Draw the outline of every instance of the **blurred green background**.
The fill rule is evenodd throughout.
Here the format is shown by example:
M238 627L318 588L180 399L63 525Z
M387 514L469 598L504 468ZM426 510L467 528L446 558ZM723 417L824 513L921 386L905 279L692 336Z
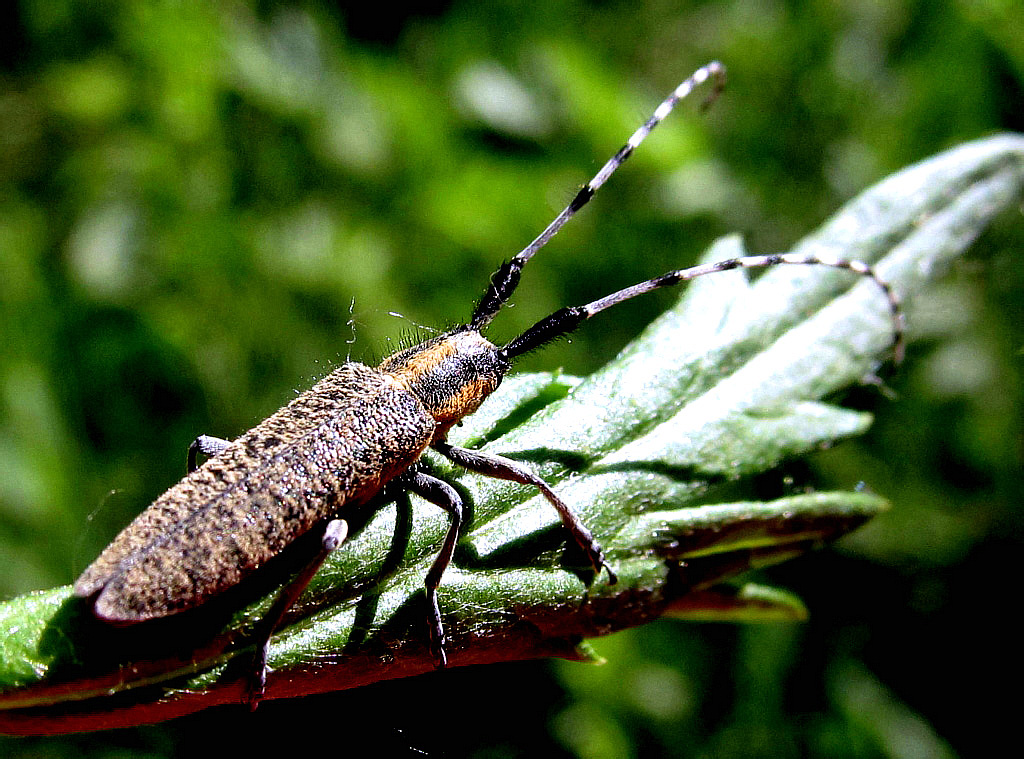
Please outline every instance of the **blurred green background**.
M527 243L683 77L713 57L729 66L730 89L706 116L684 106L528 268L521 292L490 333L501 340L552 311L689 263L718 235L740 230L752 252L784 251L860 190L905 165L962 141L1024 126L1024 7L1016 0L910 2L739 0L719 2L430 2L412 11L369 5L26 0L0 10L0 598L72 581L121 526L183 473L186 446L200 432L234 438L346 358L373 361L423 324L440 328L466 318L495 266ZM1017 697L1003 695L1020 634L1008 611L1022 550L1022 342L1024 338L1024 222L1016 212L999 221L931 296L910 305L910 359L893 381L897 401L865 388L846 399L879 415L871 433L751 485L760 490L851 488L861 481L893 501L893 511L839 544L761 577L799 593L812 611L808 624L742 627L664 622L594 642L607 666L538 663L456 671L293 703L267 703L254 719L242 709L222 709L159 726L70 738L0 740L0 756L182 756L198 752L310 750L393 756L741 757L758 756L903 757L988 755L1016 735ZM519 367L587 373L605 361L675 296L659 293L621 307L567 341L526 358Z

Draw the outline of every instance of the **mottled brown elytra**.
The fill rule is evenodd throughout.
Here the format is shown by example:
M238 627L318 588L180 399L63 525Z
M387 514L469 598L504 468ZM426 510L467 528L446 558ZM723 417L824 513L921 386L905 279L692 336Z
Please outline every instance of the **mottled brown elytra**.
M437 602L437 589L454 552L463 516L462 498L452 486L414 466L428 446L467 470L536 487L558 512L573 540L583 549L598 576L603 569L614 584L616 577L595 537L543 480L510 459L452 446L445 441L449 428L471 413L498 387L514 359L574 330L581 322L616 304L647 292L727 269L815 263L845 269L876 281L888 299L893 316L895 357L902 354L902 316L896 294L865 264L856 261L787 254L748 256L670 272L578 307L562 308L500 348L481 335L514 292L524 265L591 197L674 106L700 84L712 79L711 100L724 85L725 67L713 61L684 81L533 242L497 270L468 323L389 357L375 368L356 363L345 363L265 421L233 441L200 435L189 449L187 476L166 492L125 528L76 581L75 594L92 599L95 616L114 624L139 623L189 610L232 588L305 533L320 534L320 550L282 592L262 628L249 698L254 706L263 692L270 635L330 552L345 540L350 519L387 486L415 493L450 513L450 524L441 549L425 579L431 650L439 667L447 665L444 630ZM209 457L201 467L195 464L199 452Z

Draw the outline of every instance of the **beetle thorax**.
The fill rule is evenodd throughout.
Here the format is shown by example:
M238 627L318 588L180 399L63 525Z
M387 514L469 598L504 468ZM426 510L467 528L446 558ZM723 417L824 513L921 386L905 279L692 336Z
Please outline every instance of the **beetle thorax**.
M426 341L388 357L379 367L380 371L392 378L419 398L439 424L433 440L443 440L449 429L464 417L474 412L480 405L499 385L510 364L498 356L497 347L484 338L475 330L463 328Z

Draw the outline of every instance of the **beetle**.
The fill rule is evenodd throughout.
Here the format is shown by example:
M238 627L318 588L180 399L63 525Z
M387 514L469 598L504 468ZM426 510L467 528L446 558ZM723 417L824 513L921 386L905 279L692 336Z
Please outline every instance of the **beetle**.
M516 290L523 267L595 193L677 103L701 84L712 81L709 103L724 86L725 68L713 61L682 82L561 212L528 246L498 268L467 323L386 357L377 367L346 362L264 421L233 441L202 435L193 442L188 451L188 474L131 522L78 578L73 592L90 600L94 616L113 624L128 625L168 617L199 606L234 587L306 533L320 534L320 549L284 589L262 622L248 698L253 707L264 692L270 636L327 556L346 540L348 521L363 508L377 508L383 492L412 491L446 511L451 519L440 549L424 580L431 651L438 668L449 663L437 592L459 538L465 508L457 490L416 465L428 447L469 471L536 487L558 513L574 542L583 550L597 577L604 571L612 584L617 579L598 541L564 501L537 475L510 459L454 446L446 441L449 430L493 393L518 357L572 332L585 320L627 299L715 272L787 264L818 264L848 270L876 281L888 300L893 319L893 340L897 361L902 353L903 318L897 295L866 263L790 253L748 256L672 271L580 306L561 308L501 347L482 335ZM196 463L200 452L209 458L200 466Z

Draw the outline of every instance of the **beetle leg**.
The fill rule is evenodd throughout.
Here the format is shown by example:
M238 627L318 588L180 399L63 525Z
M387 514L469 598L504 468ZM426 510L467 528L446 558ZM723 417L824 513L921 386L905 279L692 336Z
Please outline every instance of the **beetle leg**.
M200 435L189 446L187 457L187 472L190 473L194 471L198 468L197 459L197 454L201 453L206 456L215 456L231 445L231 441L207 435Z
M451 485L433 476L420 472L413 472L406 479L406 484L409 490L450 513L451 521L442 548L427 574L424 581L428 605L428 618L430 626L430 647L438 668L447 667L446 642L438 605L437 590L444 572L450 564L459 535L463 513L463 503L459 494Z
M617 576L606 560L602 549L589 530L567 504L558 497L543 479L511 460L497 455L483 453L453 446L445 442L440 442L433 445L434 449L463 468L483 475L530 485L538 488L544 497L553 505L577 544L585 551L594 569L599 574L603 568L608 573L610 585L617 583Z
M255 710L263 696L266 683L268 653L271 637L289 609L300 596L328 556L342 544L347 536L348 526L344 520L334 519L327 524L321 542L321 549L317 554L281 591L270 610L261 621L256 634L257 646L254 658L252 674L245 697L251 710Z

